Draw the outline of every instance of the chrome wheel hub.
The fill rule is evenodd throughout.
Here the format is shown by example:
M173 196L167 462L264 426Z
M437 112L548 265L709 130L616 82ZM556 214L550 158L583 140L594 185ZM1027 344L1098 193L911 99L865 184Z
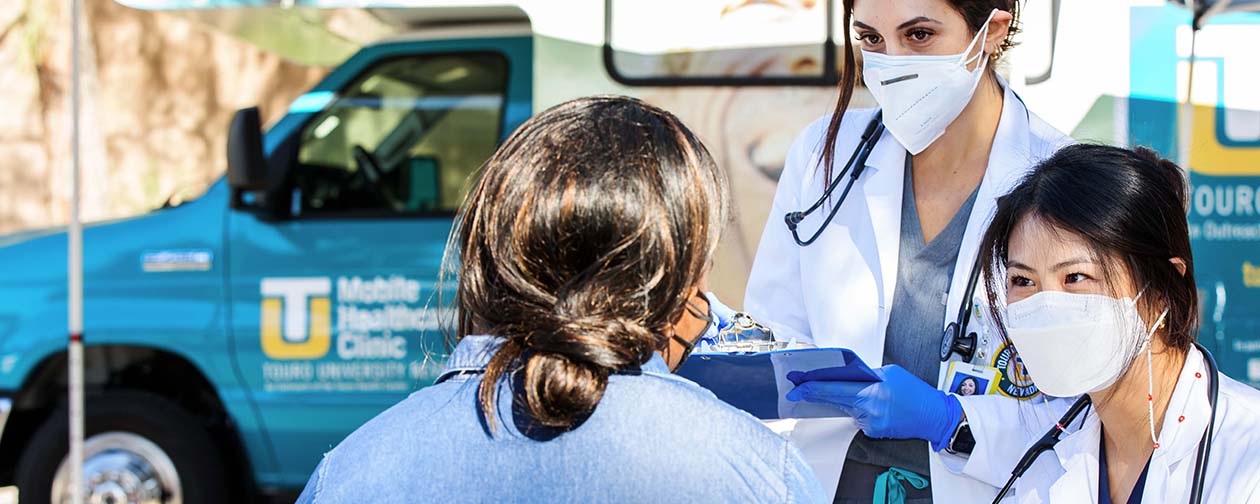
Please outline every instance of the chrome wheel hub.
M182 504L182 488L173 462L160 447L143 437L132 433L115 431L94 435L86 440L84 450L85 459L83 477L85 501L92 504ZM69 503L71 495L70 469L67 456L59 466L54 478L51 500L53 504Z

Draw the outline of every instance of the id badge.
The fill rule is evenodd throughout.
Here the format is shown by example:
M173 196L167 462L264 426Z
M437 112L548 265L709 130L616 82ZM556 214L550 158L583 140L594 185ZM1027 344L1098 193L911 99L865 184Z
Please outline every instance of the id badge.
M996 367L974 365L960 361L951 361L945 378L946 392L953 393L959 396L967 396L991 394L996 392L1001 373Z

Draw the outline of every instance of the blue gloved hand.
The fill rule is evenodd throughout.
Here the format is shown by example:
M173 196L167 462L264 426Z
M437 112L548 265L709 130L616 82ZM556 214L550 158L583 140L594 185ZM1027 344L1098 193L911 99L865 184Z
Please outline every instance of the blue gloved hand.
M793 401L805 401L830 404L837 406L856 419L863 432L874 438L923 439L930 442L933 450L939 451L947 445L962 415L961 405L956 397L937 390L899 366L889 365L873 370L884 380L879 382L829 381L814 372L791 372L786 377L796 385L785 397Z
M722 303L713 292L704 293L710 305L710 312L713 320L702 337L700 341L711 345L716 343L719 331L732 323L732 320L736 312Z

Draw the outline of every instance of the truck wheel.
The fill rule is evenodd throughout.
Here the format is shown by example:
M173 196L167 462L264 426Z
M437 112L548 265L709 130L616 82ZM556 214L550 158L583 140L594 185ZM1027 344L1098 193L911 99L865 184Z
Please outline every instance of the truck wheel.
M159 396L143 392L117 391L89 397L86 401L84 464L85 496L87 502L188 504L230 502L221 456L210 435L197 419L173 403ZM70 502L70 470L67 462L69 429L67 408L57 409L32 437L18 464L14 479L23 503Z

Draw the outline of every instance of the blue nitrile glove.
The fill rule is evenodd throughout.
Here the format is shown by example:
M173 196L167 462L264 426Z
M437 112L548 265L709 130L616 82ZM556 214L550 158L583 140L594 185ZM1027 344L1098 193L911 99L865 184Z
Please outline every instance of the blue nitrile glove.
M731 324L736 312L722 303L713 292L704 293L710 305L710 313L714 320L710 323L700 341L709 345L716 344L719 331Z
M835 405L854 417L863 432L873 438L922 439L930 442L933 450L938 451L946 446L962 416L961 406L957 398L936 389L897 365L889 365L874 370L883 380L878 382L828 381L813 372L790 372L786 377L796 385L785 397L790 400L815 402Z

